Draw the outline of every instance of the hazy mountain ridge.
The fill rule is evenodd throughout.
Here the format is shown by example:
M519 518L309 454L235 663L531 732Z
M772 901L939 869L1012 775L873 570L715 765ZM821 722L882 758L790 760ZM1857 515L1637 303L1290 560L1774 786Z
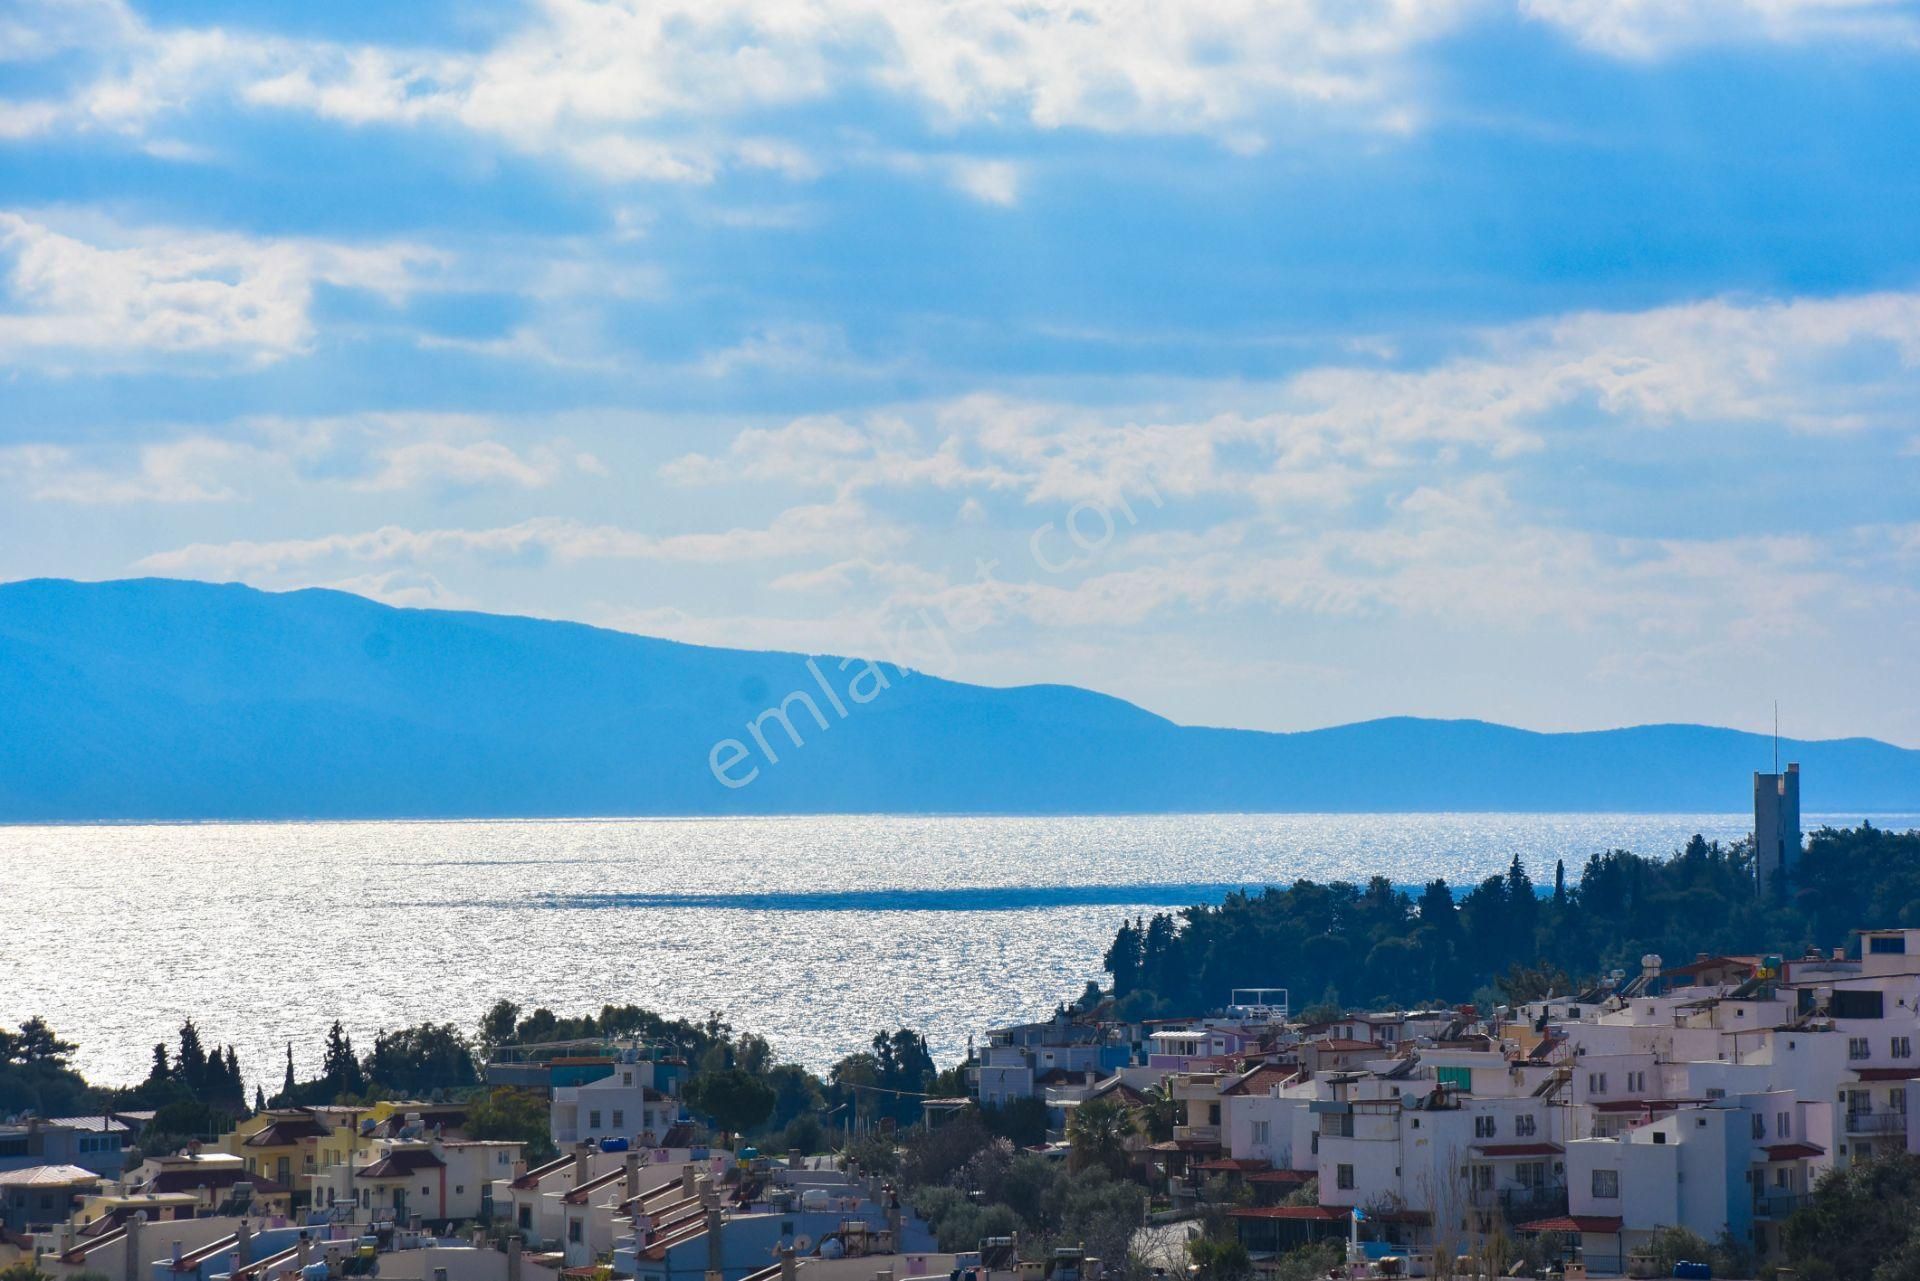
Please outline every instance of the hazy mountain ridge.
M822 812L1101 812L1303 810L1741 810L1750 802L1750 772L1771 763L1771 740L1738 731L1680 724L1549 735L1480 722L1393 718L1290 734L1180 726L1119 699L1064 685L990 689L913 673L850 690L864 666L832 658L708 648L565 623L483 614L396 609L340 592L263 593L246 587L151 579L97 584L38 580L0 586L0 821L150 819L651 815ZM1920 810L1920 752L1865 739L1782 743L1782 758L1802 761L1808 811ZM822 732L800 704L792 709L806 742L795 748L776 723L763 728L779 762L768 761L747 725L792 690L805 690L830 723ZM747 752L728 776L751 784L726 788L709 767L712 745L732 738Z

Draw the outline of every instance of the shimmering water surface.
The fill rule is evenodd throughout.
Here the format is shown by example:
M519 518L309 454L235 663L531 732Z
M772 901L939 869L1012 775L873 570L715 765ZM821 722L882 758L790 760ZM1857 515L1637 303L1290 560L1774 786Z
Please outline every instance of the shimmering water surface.
M1089 818L896 818L0 827L0 1019L42 1014L81 1046L79 1065L92 1079L119 1083L143 1077L151 1047L191 1014L210 1040L237 1046L245 1069L277 1080L289 1038L304 1070L316 1069L323 1032L337 1016L367 1045L376 1029L432 1019L472 1026L496 997L578 1013L625 1001L692 1017L718 1008L737 1026L766 1034L782 1054L820 1068L863 1044L879 1026L918 1026L949 1062L983 1026L1043 1015L1094 977L1114 927L1125 915L1216 898L1233 886L1385 874L1408 885L1439 875L1459 885L1503 869L1516 851L1543 882L1561 857L1573 877L1588 855L1611 847L1666 853L1696 832L1730 842L1751 829L1747 815L1292 815ZM1859 815L1808 816L1807 826L1858 822ZM1909 827L1916 815L1874 820Z

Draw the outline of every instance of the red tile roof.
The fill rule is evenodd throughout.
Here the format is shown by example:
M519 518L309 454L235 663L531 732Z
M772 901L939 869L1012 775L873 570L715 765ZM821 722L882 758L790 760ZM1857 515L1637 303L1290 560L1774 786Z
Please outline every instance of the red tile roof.
M1221 1157L1198 1162L1194 1168L1201 1171L1219 1171L1249 1173L1267 1171L1271 1164L1264 1160L1259 1160Z
M1808 1143L1798 1142L1770 1146L1765 1149L1767 1161L1789 1161L1825 1155L1825 1149Z
M1619 1233L1623 1223L1622 1217L1567 1215L1535 1221L1519 1225L1519 1230L1523 1232L1596 1233Z
M1328 1221L1343 1220L1350 1216L1347 1210L1316 1206L1273 1206L1269 1207L1239 1207L1228 1211L1230 1217L1253 1219Z
M1259 1183L1300 1184L1317 1178L1317 1170L1265 1169L1253 1173L1248 1176L1250 1181Z
M402 1149L393 1151L369 1165L355 1170L355 1177L374 1180L403 1177L423 1170L444 1168L444 1162L429 1149Z

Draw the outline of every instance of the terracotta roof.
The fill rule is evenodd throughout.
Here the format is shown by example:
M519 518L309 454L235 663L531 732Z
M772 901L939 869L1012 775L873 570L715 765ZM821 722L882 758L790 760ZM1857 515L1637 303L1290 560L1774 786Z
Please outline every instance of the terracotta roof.
M309 1138L323 1138L329 1134L329 1129L315 1118L310 1117L276 1119L244 1140L243 1146L259 1147L288 1146Z
M574 1157L567 1155L525 1172L513 1180L512 1187L519 1190L535 1189L542 1179L573 1164Z
M401 1177L424 1170L444 1168L444 1162L430 1150L422 1148L391 1150L387 1155L369 1165L355 1170L355 1177L374 1180Z
M1317 1178L1317 1170L1265 1169L1253 1173L1248 1176L1250 1181L1260 1183L1293 1184L1301 1184Z
M1218 1151L1222 1145L1217 1141L1193 1139L1176 1139L1151 1144L1148 1150L1165 1153L1186 1153Z
M1250 1173L1269 1169L1270 1163L1263 1160L1244 1159L1227 1157L1209 1159L1199 1163L1193 1168L1202 1171L1218 1171Z
M1257 1066L1236 1080L1222 1087L1218 1093L1224 1095L1237 1095L1255 1093L1263 1093L1273 1087L1288 1084L1298 1073L1298 1068L1264 1063Z
M1619 1233L1624 1222L1621 1217L1567 1215L1535 1221L1519 1225L1519 1230L1523 1232L1596 1233Z
M238 1182L250 1183L256 1195L277 1195L286 1193L290 1189L269 1178L249 1174L242 1166L210 1166L168 1170L156 1174L145 1189L151 1192L195 1192L202 1188L213 1190L225 1189Z
M1388 1048L1371 1041L1364 1041L1329 1037L1315 1040L1308 1043L1314 1048L1330 1052L1348 1052L1371 1051L1388 1052Z
M1765 1148L1767 1161L1782 1161L1803 1159L1825 1155L1825 1149L1808 1143L1798 1142L1770 1146Z
M1560 1145L1549 1142L1532 1143L1475 1145L1474 1150L1484 1156L1500 1158L1519 1157L1536 1157L1562 1154L1563 1149Z
M624 1167L617 1166L571 1189L564 1196L564 1201L569 1204L584 1204L589 1200L591 1193L624 1178Z
M1237 1207L1228 1212L1230 1217L1252 1219L1297 1220L1329 1222L1349 1218L1349 1212L1320 1206L1273 1206L1269 1207Z

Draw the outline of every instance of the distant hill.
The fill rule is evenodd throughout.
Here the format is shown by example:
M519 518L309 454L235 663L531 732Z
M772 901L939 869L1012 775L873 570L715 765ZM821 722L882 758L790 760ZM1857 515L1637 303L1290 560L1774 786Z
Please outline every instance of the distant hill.
M166 579L89 584L43 580L0 585L0 821L158 819L668 815L837 812L1048 813L1199 811L1740 811L1750 804L1750 773L1773 759L1766 737L1686 724L1546 735L1479 722L1395 718L1292 734L1183 727L1120 700L1064 685L993 689L885 669L887 688L837 659L699 647L566 623L468 613L400 609L321 589L282 594ZM1920 753L1865 739L1782 743L1783 758L1802 762L1809 811L1920 810ZM794 690L806 692L829 725L823 732L800 700L787 708L806 743L796 748L775 720L760 727L778 762L770 763L747 724ZM741 787L724 787L711 769L714 744L731 739L719 762Z

